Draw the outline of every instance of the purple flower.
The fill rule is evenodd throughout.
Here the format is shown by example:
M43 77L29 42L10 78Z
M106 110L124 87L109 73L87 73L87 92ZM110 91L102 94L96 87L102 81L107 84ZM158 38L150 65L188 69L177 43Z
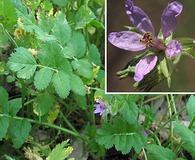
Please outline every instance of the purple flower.
M113 32L108 35L108 41L118 48L130 51L141 51L147 48L151 48L156 51L165 51L166 56L170 58L175 56L181 53L182 49L182 48L181 44L177 41L176 40L172 40L165 46L164 42L168 36L169 37L172 34L176 27L176 17L181 13L183 8L182 4L176 1L169 3L168 5L163 12L162 16L161 17L161 28L163 36L163 40L161 40L156 37L154 28L151 21L145 12L140 8L134 5L132 0L126 0L125 6L127 15L129 16L130 20L135 27L137 28L140 33L137 33L130 31ZM142 80L146 74L153 70L156 65L158 59L157 56L152 56L151 54L151 56L141 59L135 67L135 71L134 80L138 82Z
M102 114L103 116L103 114L105 111L107 107L103 100L99 99L94 106L95 108L94 112L95 114L99 113L101 117Z

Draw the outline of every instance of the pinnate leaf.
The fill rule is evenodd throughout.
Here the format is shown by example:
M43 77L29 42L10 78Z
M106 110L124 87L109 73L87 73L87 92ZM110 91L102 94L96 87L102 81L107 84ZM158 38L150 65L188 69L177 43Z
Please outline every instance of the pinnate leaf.
M116 150L120 151L124 154L128 154L133 147L138 154L141 150L146 144L146 140L144 136L139 132L139 128L137 128L137 125L130 125L123 120L118 118L114 120L113 124L107 124L109 123L103 124L103 125L97 132L96 139L97 143L98 143L105 146L105 148L113 148L111 147L115 146Z
M9 57L8 65L11 71L16 72L18 77L24 79L28 79L32 77L37 67L37 64L35 59L32 55L27 49L21 47L17 48L15 53L12 53L10 59Z
M52 80L54 86L57 93L61 98L65 98L69 95L70 89L70 82L69 75L67 73L60 71L56 73L55 73Z
M34 83L35 87L39 90L43 90L48 87L48 86L51 81L53 75L53 71L51 69L47 68L44 68L40 69L40 70L36 72L34 79Z

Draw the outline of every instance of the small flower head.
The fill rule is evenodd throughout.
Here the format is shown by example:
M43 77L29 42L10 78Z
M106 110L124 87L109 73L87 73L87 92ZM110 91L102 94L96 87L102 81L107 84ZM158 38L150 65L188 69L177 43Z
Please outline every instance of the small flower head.
M100 114L101 117L105 111L107 107L107 106L103 100L101 99L99 99L94 106L95 108L94 113L96 114Z

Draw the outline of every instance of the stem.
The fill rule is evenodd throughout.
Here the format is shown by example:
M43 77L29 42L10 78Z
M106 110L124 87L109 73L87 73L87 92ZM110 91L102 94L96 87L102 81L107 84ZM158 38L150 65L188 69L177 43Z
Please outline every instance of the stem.
M154 133L155 134L156 134L164 127L174 118L178 115L185 110L186 110L185 106L183 109L178 112L176 113L178 114L171 115L173 116L169 118L171 119L169 119L157 129Z
M161 143L158 137L155 133L155 132L150 131L152 130L147 129L148 132L155 138L158 145L161 146Z
M143 147L143 152L145 160L148 160L146 153L144 148Z
M177 114L176 106L174 97L171 93L170 95L172 104L172 109L173 107L174 114ZM178 115L174 118L176 118L177 121L178 119Z
M195 116L194 116L189 125L188 128L191 129L195 121Z
M0 25L9 38L13 43L16 47L18 47L17 43L15 41L9 33L4 27L2 23L0 23Z
M78 132L74 127L68 120L60 110L60 113L62 117L66 123L74 132L78 133Z
M36 67L47 68L55 72L58 72L58 70L47 66L44 66L39 64L35 66L38 66Z
M12 118L16 120L25 120L31 123L38 124L38 125L42 125L55 129L59 130L63 132L79 138L85 141L86 141L86 138L75 132L71 130L64 128L61 127L56 125L45 122L40 122L32 119L15 116L11 116L6 114L0 114L0 117L3 117Z
M170 137L171 147L173 147L172 136L173 138L173 124L172 120L170 120ZM168 104L169 113L170 119L172 116L172 110L169 98L169 95L166 95L167 102Z
M143 102L143 104L145 104L151 101L153 101L160 98L164 96L165 95L159 95L148 99Z

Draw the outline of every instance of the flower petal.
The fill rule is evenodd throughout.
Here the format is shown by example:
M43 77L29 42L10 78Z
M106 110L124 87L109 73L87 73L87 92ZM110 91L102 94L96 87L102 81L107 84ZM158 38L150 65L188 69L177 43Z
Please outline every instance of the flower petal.
M156 65L158 59L157 56L149 56L147 57L146 57L142 59L137 63L135 67L135 71L134 80L138 82L142 80L146 74L147 74L153 70Z
M144 43L140 42L140 39L142 39L142 35L139 34L134 32L128 31L123 31L119 32L113 32L109 34L108 38L109 42L113 44L115 46L121 49L122 49L130 51L140 51L145 49L146 47L146 45Z
M170 58L175 56L181 53L182 51L182 46L177 40L174 40L170 41L166 48L165 53L167 57L171 57Z
M182 4L176 1L173 2L168 4L168 5L165 9L162 15L161 20L161 27L164 38L165 39L172 34L176 27L176 17L182 12L183 6Z
M155 35L155 33L154 28L151 21L147 15L142 9L138 7L133 4L132 0L126 0L125 4L126 12L134 26L137 27L138 30L143 33L147 32L151 32L154 37Z

